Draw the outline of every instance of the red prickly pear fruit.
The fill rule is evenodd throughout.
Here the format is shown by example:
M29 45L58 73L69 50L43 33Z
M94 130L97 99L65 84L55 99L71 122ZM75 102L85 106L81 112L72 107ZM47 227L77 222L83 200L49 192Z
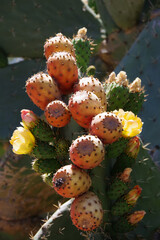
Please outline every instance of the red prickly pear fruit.
M90 231L100 226L101 223L103 218L103 211L101 203L98 197L92 192L87 192L75 199L71 205L70 215L73 223L78 229L85 231Z
M115 114L108 112L104 112L97 115L92 119L90 127L90 130L89 130L92 135L97 135L101 140L104 144L110 144L116 141L121 137L122 131L122 126L121 121Z
M71 116L71 114L67 106L64 102L59 100L55 100L55 101L50 102L45 109L45 112L44 112L47 122L54 127L58 127L59 128L63 127L69 123Z
M83 170L71 164L72 165L67 165L62 167L54 174L53 181L53 186L56 192L60 195L64 197L69 198L76 197L88 191L91 185L91 179L89 175Z
M58 84L59 88L60 89L62 94L64 94L64 95L72 92L72 89L74 84L78 79L78 69L77 67L75 58L69 53L67 52L57 52L53 54L48 58L47 65L49 75L55 79Z
M35 105L39 107L40 109L44 110L48 103L56 99L61 99L61 95L57 85L56 83L49 75L42 72L41 72L34 75L26 81L26 91L28 95Z
M44 54L47 60L51 54L57 52L64 52L62 51L69 52L74 58L75 56L75 52L74 47L71 41L65 36L61 33L57 33L55 37L51 37L48 39L46 41L44 45Z
M102 113L104 110L103 105L102 107L101 102L97 96L93 93L89 91L81 90L79 91L78 91L71 96L69 100L69 108L72 115L72 116L79 125L85 128L89 128L92 118L99 113Z
M91 169L99 165L104 159L105 154L105 150L103 144L100 139L96 136L88 135L79 137L75 140L72 143L69 150L70 160L77 166L84 169Z
M106 95L102 84L98 79L93 77L94 76L89 76L91 77L84 77L79 80L74 86L74 92L81 90L91 91L92 92L101 100L102 106L104 106L104 111L108 110L107 109L107 106Z

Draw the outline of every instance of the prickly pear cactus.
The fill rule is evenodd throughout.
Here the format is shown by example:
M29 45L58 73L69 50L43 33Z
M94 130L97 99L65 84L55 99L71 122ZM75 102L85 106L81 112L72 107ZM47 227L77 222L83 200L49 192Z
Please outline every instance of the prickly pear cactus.
M48 125L52 124L53 139L44 142L39 140L39 136L34 134L31 130L39 118L30 110L21 110L22 127L18 127L14 132L10 140L15 154L28 154L37 159L32 162L33 169L41 175L43 180L51 187L51 191L56 191L59 195L70 199L58 207L58 208L39 230L33 238L36 240L47 237L51 240L57 232L57 229L62 231L67 239L71 237L70 233L72 228L74 236L78 239L137 239L141 238L150 240L153 233L159 226L158 219L160 215L160 209L159 186L160 178L159 171L149 156L138 135L142 132L143 124L142 120L136 115L144 103L144 90L141 84L141 79L137 77L134 81L130 82L125 71L121 71L116 75L113 71L104 82L99 84L99 91L105 95L108 106L107 111L102 104L101 98L96 96L96 91L88 90L88 82L86 82L86 89L80 90L75 90L74 85L79 81L78 79L72 85L66 77L77 66L79 75L85 74L83 62L78 62L78 54L76 52L73 67L70 58L66 58L59 64L50 64L48 72L57 84L62 94L61 101L67 105L70 112L71 119L65 121L67 113L62 106L55 110L47 107L58 100L54 100L44 107L44 113L48 110L48 114L45 120ZM40 82L36 82L37 86L36 98L39 102L45 89L43 78L42 81L41 89L38 88ZM69 84L71 95L64 93L63 85L58 84L64 81L64 88ZM129 96L138 93L133 96L138 105L138 108L129 104L131 100ZM65 51L65 46L62 52L58 52L62 60L64 55L71 55ZM31 99L34 92L33 88L26 92ZM50 119L54 118L58 123L55 128ZM52 50L51 57L53 57L57 54L56 50ZM62 237L59 232L57 239L61 239ZM57 170L58 164L63 166ZM143 95L143 98L139 98L138 95ZM158 185L152 190L154 184ZM35 134L41 134L40 130ZM58 70L59 74L55 74Z
M157 17L147 24L144 29L139 35L137 39L131 48L128 53L122 60L115 70L117 73L121 70L127 71L128 78L132 81L138 74L141 79L143 85L145 85L145 94L149 96L144 103L143 108L141 108L140 116L145 119L145 122L142 135L143 141L146 143L151 142L152 147L160 144L159 137L160 125L159 127L160 115L160 110L156 107L159 100L159 94L160 96L159 89L160 85L159 80L159 56L160 52L157 46L159 42L160 36L160 30L159 26L160 18ZM148 130L152 125L152 130L148 132ZM154 71L154 77L152 76Z

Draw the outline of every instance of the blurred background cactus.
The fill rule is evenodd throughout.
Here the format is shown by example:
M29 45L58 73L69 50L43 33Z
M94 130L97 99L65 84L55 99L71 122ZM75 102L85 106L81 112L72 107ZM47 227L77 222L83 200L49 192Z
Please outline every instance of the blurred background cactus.
M76 34L79 28L86 27L88 31L87 35L97 43L96 50L90 59L90 63L96 66L95 76L101 78L108 77L109 73L115 69L116 74L122 70L127 72L128 79L132 82L137 76L141 78L142 83L145 87L145 93L148 97L141 110L140 115L145 123L142 134L143 143L150 143L149 147L151 156L158 166L160 166L160 142L159 138L160 126L160 111L157 106L160 98L160 86L159 75L160 51L159 47L160 33L160 2L157 0L152 1L146 0L132 1L122 0L118 1L98 0L76 0L74 1L66 0L62 3L57 1L52 1L30 0L23 3L19 0L1 0L0 17L0 70L1 84L0 93L1 97L0 144L1 189L0 193L1 197L1 221L0 219L1 233L0 238L5 240L10 239L28 239L28 234L32 231L34 234L40 226L41 219L44 219L45 213L55 211L53 204L57 204L59 198L47 185L43 183L41 177L31 169L30 157L18 157L11 153L8 141L13 131L18 125L20 121L20 110L23 108L31 109L36 113L40 115L42 113L30 100L25 93L24 88L26 79L33 74L45 69L45 60L43 56L43 45L46 39L61 31L66 36L72 38L73 34ZM132 174L133 184L140 184L143 189L143 194L138 203L138 207L141 211L144 205L149 214L146 215L145 220L133 234L129 234L127 239L143 239L152 239L153 234L159 226L160 207L159 192L160 173L144 149L142 149L140 153ZM60 217L54 225L54 231L51 231L50 239L54 238L56 233L57 239L69 239L72 226L76 239L84 239L70 222L66 228L66 219ZM83 130L74 123L67 126L63 136L70 140L76 137ZM91 233L88 237L89 239L105 239L97 233L97 238L95 233L94 238ZM98 189L101 184L96 182L97 177L94 185ZM64 215L68 216L68 211L65 207ZM145 172L141 169L145 167Z

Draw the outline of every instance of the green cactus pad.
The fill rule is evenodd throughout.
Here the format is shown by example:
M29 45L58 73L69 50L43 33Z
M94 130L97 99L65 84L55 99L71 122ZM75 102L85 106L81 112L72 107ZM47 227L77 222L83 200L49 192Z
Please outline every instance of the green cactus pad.
M109 188L108 193L108 197L112 200L116 200L121 196L127 191L129 186L128 185L128 184L124 182L117 177L117 178L114 179Z
M106 158L108 159L112 159L116 158L122 153L125 148L128 141L128 139L121 137L123 138L121 138L117 141L113 143L108 145L106 148Z
M52 158L56 159L57 157L55 150L55 148L47 143L48 142L36 141L36 144L32 151L31 155L38 159L50 159L48 158L54 159Z
M131 231L135 228L136 228L137 225L131 225L127 220L125 216L120 217L117 221L118 222L114 222L113 225L113 229L115 232L122 233L130 232Z
M88 0L88 3L89 7L93 9L96 14L98 14L98 11L95 0Z
M42 141L53 142L54 138L53 132L49 125L44 121L40 119L39 119L35 126L32 128L30 130L35 137Z
M0 50L0 68L3 68L7 66L8 64L8 60L7 56L1 48Z
M111 209L111 214L115 216L122 216L124 214L128 213L133 207L133 206L128 204L125 200L126 199L122 198L120 199L114 203L114 204Z
M53 178L53 173L46 173L42 175L42 178L44 182L48 185L53 188L52 180Z
M119 109L124 107L125 106L127 101L128 101L129 93L129 89L127 87L121 86L118 84L114 82L112 83L108 83L104 85L107 101L107 111L119 110Z
M89 64L90 57L91 53L91 45L90 40L86 39L84 39L74 38L72 41L75 49L77 65L81 72L84 73L85 73Z
M70 141L67 140L63 138L62 138L58 140L57 139L55 146L55 150L57 157L58 161L62 163L64 165L67 161L69 158L69 152L68 152L70 145Z
M160 83L159 79L160 73L159 61L160 51L159 45L160 39L160 29L159 27L160 17L157 17L151 20L153 21L148 22L143 30L139 35L137 39L128 52L128 53L122 60L115 70L116 74L117 73L122 70L127 72L127 75L131 83L135 78L139 77L142 82L142 86L145 85L145 91L147 95L147 101L145 101L142 109L141 116L144 121L143 131L141 135L146 144L151 142L152 146L160 145L160 140L159 136L160 128L160 108L156 106L159 102L160 92L159 93Z
M128 156L127 154L123 153L118 156L116 161L113 167L112 172L113 175L118 173L123 172L124 169L127 168L132 168L136 161L137 160L133 158Z
M115 22L121 29L126 30L135 26L137 22L138 21L142 10L145 2L145 0L130 1L126 0L118 0L120 1L112 0L104 0L104 4L105 4L111 17L112 17Z
M1 81L1 85L0 92L1 100L0 104L1 112L3 112L3 116L0 120L0 138L4 140L9 139L12 133L19 124L21 120L20 111L25 108L26 109L32 109L33 112L38 115L42 114L42 111L39 110L27 96L24 90L25 82L27 78L45 67L45 61L43 60L37 60L33 59L35 60L25 60L8 66L4 68L0 68Z
M61 166L61 164L55 159L36 159L32 161L32 169L37 172L41 174L49 173L54 172L56 172Z
M86 11L83 11L83 5L81 1L77 0L66 0L62 2L58 1L45 1L41 0L35 1L28 1L23 3L19 0L14 1L11 4L10 0L1 0L1 14L2 18L0 30L0 45L8 55L18 57L39 58L43 57L43 45L46 39L50 37L55 35L56 33L61 32L68 37L72 35L76 30L82 26L88 27L89 36L100 38L99 24L96 19L92 16Z
M125 111L131 111L135 114L137 115L142 108L142 106L144 102L144 92L139 92L141 93L135 92L137 93L131 93L130 91L129 96L129 98L127 103L126 104L123 108Z

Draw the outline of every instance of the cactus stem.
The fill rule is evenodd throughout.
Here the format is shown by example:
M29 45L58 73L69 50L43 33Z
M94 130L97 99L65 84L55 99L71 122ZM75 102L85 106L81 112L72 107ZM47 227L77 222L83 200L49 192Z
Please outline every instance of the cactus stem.
M49 228L51 227L55 219L56 219L63 216L63 213L67 210L69 211L71 203L72 203L74 199L73 198L69 200L60 206L52 215L42 226L35 235L35 236L31 238L34 240L39 240L43 238L48 235Z

